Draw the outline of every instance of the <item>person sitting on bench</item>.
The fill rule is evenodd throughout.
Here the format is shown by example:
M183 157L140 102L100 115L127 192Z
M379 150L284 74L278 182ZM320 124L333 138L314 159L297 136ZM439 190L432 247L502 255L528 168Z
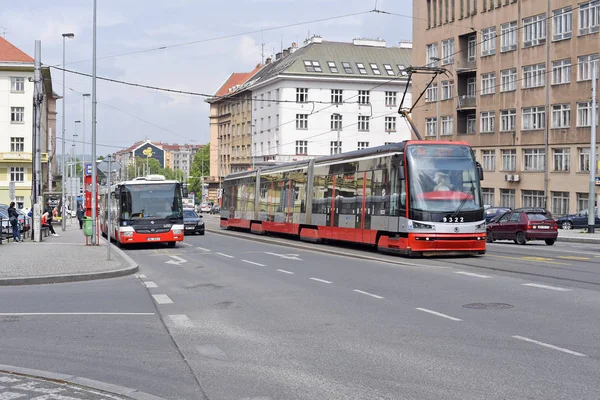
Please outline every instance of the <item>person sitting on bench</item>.
M45 212L42 217L41 222L42 227L47 227L52 235L53 236L58 236L54 230L52 224L52 216L47 212Z

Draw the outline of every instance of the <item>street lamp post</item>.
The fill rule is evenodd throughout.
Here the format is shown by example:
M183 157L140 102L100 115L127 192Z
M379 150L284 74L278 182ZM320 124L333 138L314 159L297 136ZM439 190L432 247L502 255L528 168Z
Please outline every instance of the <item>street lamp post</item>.
M77 133L77 127L81 122L80 120L76 120L75 122L74 120L75 126L75 135L73 136L78 136ZM82 160L82 186L80 187L83 187L84 181L83 177L84 173L83 174L84 169L84 165ZM75 157L77 152L75 149ZM76 177L77 177L77 172L76 175L75 173ZM85 147L84 143L83 146L84 147ZM76 144L75 141L74 144ZM75 170L76 172L76 169Z
M440 99L441 89L439 83L439 74L437 74L436 79L437 90L436 93L436 140L439 140L440 126L440 120L439 109ZM437 67L438 63L441 59L437 57L431 57L430 59L435 62L435 63Z
M72 166L71 173L70 184L71 192L70 207L70 211L72 211L74 207L76 195L75 193L74 186L75 179L73 179L77 177L76 169L77 165L76 156L76 140L79 134L75 133L73 136L73 141L71 151L71 168Z
M82 130L82 148L83 146L82 155L82 189L84 186L85 178L85 154L86 150L85 133L85 123L86 109L85 105L86 101L86 97L90 97L90 93L86 93L82 94L83 101Z
M65 208L65 182L66 166L65 159L66 161L65 152L65 139L66 131L65 127L66 123L65 112L65 101L66 97L65 82L65 73L66 55L65 50L66 38L72 39L75 35L72 33L62 33L63 41L63 61L62 65L63 69L62 77L63 85L62 113L62 134L61 138L62 144L62 171L61 204L61 225L62 231L66 231Z

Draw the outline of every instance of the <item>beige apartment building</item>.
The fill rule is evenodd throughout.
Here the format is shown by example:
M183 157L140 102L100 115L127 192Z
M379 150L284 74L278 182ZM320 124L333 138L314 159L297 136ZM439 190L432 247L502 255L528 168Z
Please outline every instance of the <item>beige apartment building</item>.
M482 183L484 202L491 205L515 207L528 206L547 207L555 216L587 209L590 166L590 152L592 80L593 63L597 66L600 49L600 1L553 0L413 0L413 66L439 66L447 69L447 76L441 75L415 108L413 118L424 138L467 142L472 145L485 171L485 178ZM415 74L413 88L424 88L429 77ZM596 186L597 197L600 186Z

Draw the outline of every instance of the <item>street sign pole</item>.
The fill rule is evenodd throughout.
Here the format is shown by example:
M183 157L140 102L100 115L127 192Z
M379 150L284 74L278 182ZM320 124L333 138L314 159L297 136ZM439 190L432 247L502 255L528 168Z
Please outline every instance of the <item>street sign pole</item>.
M110 260L111 246L111 187L111 171L112 173L111 164L112 156L109 154L107 157L108 164L107 183L107 216L106 220L107 228L107 260Z
M596 216L595 207L595 175L597 166L596 163L596 134L597 130L596 95L597 88L596 84L598 71L597 70L598 62L592 64L592 91L591 114L591 135L590 158L590 168L588 204L588 233L595 233L595 220Z

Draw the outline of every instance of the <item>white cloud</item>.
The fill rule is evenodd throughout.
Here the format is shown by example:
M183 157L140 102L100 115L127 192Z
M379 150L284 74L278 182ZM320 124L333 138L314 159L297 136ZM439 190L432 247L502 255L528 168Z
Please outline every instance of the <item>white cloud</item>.
M235 55L237 59L247 64L256 64L260 63L261 59L261 53L262 49L260 44L259 44L252 38L248 36L244 36L239 39L238 45L235 51ZM230 71L233 72L238 72L236 71Z

